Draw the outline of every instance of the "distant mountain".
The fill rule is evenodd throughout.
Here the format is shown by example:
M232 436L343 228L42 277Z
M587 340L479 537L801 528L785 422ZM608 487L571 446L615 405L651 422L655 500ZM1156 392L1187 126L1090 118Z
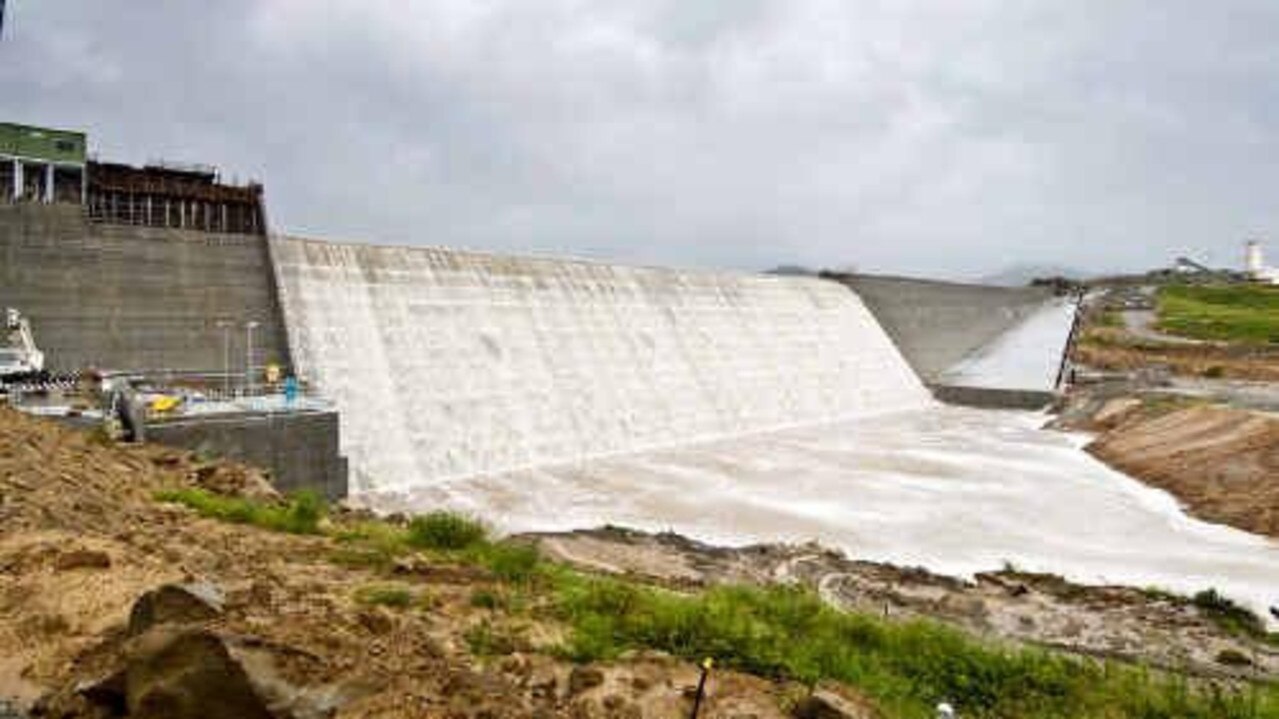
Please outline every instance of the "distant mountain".
M1078 280L1082 280L1091 277L1093 273L1069 267L1053 265L1020 264L1010 266L996 273L980 278L977 283L1000 286L1019 287L1028 285L1033 280L1037 278L1062 277Z
M765 274L781 275L786 276L809 276L818 274L818 271L806 267L795 265L781 265L765 271Z

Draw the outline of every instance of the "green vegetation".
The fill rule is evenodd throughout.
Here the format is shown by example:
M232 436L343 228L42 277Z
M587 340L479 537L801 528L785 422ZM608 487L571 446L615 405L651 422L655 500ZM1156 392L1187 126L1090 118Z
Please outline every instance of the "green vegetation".
M517 650L521 642L520 637L508 628L497 626L485 619L465 632L464 637L471 652L478 656L494 656L509 655Z
M1250 343L1279 343L1279 288L1260 285L1229 285L1215 286L1169 285L1160 289L1157 297L1159 328L1166 332L1199 339L1231 341Z
M421 549L457 550L468 548L486 539L488 533L483 524L476 520L458 514L445 511L434 511L425 515L414 517L409 523L407 540L410 546Z
M1240 637L1255 639L1279 647L1279 632L1269 632L1263 619L1251 610L1222 595L1213 587L1189 597L1173 593L1158 587L1149 587L1141 590L1147 597L1180 606L1194 606L1200 614L1228 633Z
M414 596L412 592L402 586L388 585L374 585L360 588L355 595L356 601L363 604L399 608L406 608L413 604Z
M339 544L331 559L346 565L382 571L409 555L485 568L494 583L476 588L469 604L492 612L463 635L472 653L484 656L508 654L529 643L508 619L516 615L556 618L569 629L564 645L551 649L579 661L615 658L630 649L656 649L694 660L712 656L722 665L763 676L809 683L831 678L855 686L878 703L888 718L927 718L938 700L956 703L965 717L1138 717L1142 719L1236 719L1279 716L1279 688L1265 684L1191 684L1182 676L1040 650L1012 648L976 639L956 629L928 621L901 622L831 609L811 591L793 588L717 587L689 595L616 578L598 578L542 561L533 546L491 539L479 521L439 511L401 525L366 520L320 528L323 506L312 498L294 498L282 506L221 497L193 489L157 494L161 500L182 502L204 515L284 531L324 532ZM1151 590L1152 595L1189 604L1249 636L1265 629L1258 618L1211 590L1189 599ZM355 596L361 603L401 608L415 605L413 590L398 583L363 587ZM1219 661L1234 664L1248 658L1222 652Z
M1279 646L1279 634L1269 633L1263 620L1248 608L1239 605L1219 593L1211 587L1194 595L1190 601L1203 615L1231 634L1259 639Z
M312 492L300 492L290 497L283 504L271 504L238 497L227 497L196 488L183 488L157 492L154 497L159 501L177 503L191 508L203 516L240 524L247 524L272 530L298 534L318 534L320 522L326 516L326 508L323 498Z
M1072 717L1213 718L1279 716L1279 689L1257 685L1237 692L1191 688L1183 678L1155 674L1129 666L1085 660L1039 650L1002 648L973 640L957 630L926 621L900 623L833 610L809 591L787 588L718 587L695 595L684 595L610 579L576 579L560 584L557 600L559 615L574 628L566 652L578 661L611 658L630 648L656 648L691 659L712 656L725 665L760 675L814 682L827 677L851 684L875 699L890 717L926 717L937 700L956 702L966 717Z
M1112 328L1121 328L1125 325L1122 314L1119 310L1107 309L1095 315L1093 322L1094 326Z

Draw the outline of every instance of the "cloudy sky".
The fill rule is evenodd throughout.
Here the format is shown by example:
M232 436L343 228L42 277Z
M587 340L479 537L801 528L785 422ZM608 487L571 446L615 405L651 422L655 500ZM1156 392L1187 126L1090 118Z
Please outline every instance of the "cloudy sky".
M741 268L791 263L974 278L1019 262L1101 269L1150 266L1186 253L1219 264L1239 264L1243 238L1261 235L1279 250L1279 1L971 0L721 0L10 0L0 55L0 119L85 129L102 158L139 162L160 158L217 164L227 177L263 179L276 229L335 239L574 254L630 262Z

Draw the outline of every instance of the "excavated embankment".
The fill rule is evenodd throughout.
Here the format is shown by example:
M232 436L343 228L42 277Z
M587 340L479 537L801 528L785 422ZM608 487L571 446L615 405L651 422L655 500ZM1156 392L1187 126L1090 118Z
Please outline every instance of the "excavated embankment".
M1279 418L1272 414L1220 406L1196 405L1154 414L1143 410L1140 400L1117 401L1100 421L1102 432L1087 450L1117 469L1173 494L1191 514L1209 521L1226 524L1255 533L1279 538Z
M441 717L612 716L602 706L653 716L685 715L692 704L685 691L697 682L696 666L656 654L583 669L532 648L532 641L554 641L556 625L520 627L528 635L494 656L478 657L468 649L468 631L499 624L493 612L474 603L473 594L492 586L493 578L480 568L411 560L383 570L346 566L330 558L339 545L331 538L278 533L195 517L192 511L153 499L156 489L200 485L224 491L263 491L263 481L241 466L200 464L188 455L163 448L105 446L92 437L0 408L0 705L38 706L38 716L77 717L124 716L261 717L264 703L273 717ZM783 685L727 671L719 673L709 710L781 718ZM414 593L413 605L401 610L359 601L360 592L390 581ZM133 703L160 696L168 703L144 711ZM173 588L195 587L196 601Z

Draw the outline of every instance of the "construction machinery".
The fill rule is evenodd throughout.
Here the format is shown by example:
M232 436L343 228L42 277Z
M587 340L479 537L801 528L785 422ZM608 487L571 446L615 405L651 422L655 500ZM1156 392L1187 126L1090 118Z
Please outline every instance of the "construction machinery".
M0 345L0 388L9 385L27 382L39 382L45 378L44 363L44 355L35 344L29 321L15 308L5 308L3 341Z

